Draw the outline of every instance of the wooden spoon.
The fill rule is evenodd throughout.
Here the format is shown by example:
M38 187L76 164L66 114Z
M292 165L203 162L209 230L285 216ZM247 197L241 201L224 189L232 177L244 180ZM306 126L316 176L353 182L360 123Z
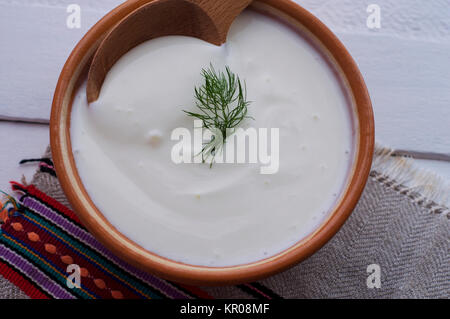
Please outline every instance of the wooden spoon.
M219 46L225 42L229 28L236 17L250 4L253 0L154 0L140 7L131 13L118 23L106 36L102 41L95 54L88 73L87 92L87 99L90 104L97 100L103 83L107 73L119 58L131 49L143 42L158 37L170 35L180 35L196 37Z

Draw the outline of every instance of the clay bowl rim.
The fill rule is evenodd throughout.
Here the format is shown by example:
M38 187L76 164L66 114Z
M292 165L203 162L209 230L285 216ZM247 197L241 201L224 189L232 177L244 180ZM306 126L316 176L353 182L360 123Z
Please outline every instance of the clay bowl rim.
M228 267L217 267L195 266L176 262L147 251L127 238L115 229L94 205L83 186L77 172L70 144L70 113L74 90L87 71L87 67L98 44L109 29L128 14L140 6L152 0L129 0L110 12L91 28L71 53L62 70L54 94L50 123L50 141L54 164L61 186L74 210L87 229L104 245L121 258L137 267L160 277L178 282L197 285L223 285L254 281L282 271L296 264L310 256L325 244L342 226L357 204L369 176L374 148L374 121L370 98L362 76L356 64L341 42L326 26L310 13L295 3L288 0L256 0L252 5L256 10L274 14L292 24L301 25L312 33L327 49L344 74L353 97L358 128L354 163L349 176L349 180L341 198L330 215L315 232L288 249L270 258L247 264Z

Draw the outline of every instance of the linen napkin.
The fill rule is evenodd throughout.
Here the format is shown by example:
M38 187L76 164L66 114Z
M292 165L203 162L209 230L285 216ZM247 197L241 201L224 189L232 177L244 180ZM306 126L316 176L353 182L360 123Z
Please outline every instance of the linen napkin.
M8 214L8 220L2 225L0 237L0 282L0 298L254 298L263 299L286 298L448 298L450 294L450 237L448 200L450 192L449 186L437 177L416 169L411 159L396 156L391 150L377 146L371 173L363 194L355 210L339 232L320 250L308 259L286 271L258 282L226 287L194 287L166 281L138 270L115 256L95 240L77 219L66 199L54 171L49 149L40 161L39 168L30 185L19 183L12 184L17 197L18 210ZM68 288L66 282L68 274L64 269L69 262L79 264L85 274L80 288Z

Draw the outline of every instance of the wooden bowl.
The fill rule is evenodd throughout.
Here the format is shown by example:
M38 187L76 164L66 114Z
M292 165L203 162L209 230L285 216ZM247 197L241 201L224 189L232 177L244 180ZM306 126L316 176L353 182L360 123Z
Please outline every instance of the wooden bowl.
M358 202L367 180L370 171L374 146L374 128L373 113L369 96L363 79L354 61L343 45L331 31L315 17L307 11L289 0L256 0L250 8L278 18L304 34L312 36L314 44L322 51L336 68L349 92L354 106L355 154L347 185L340 200L336 205L329 216L315 232L288 249L272 257L253 263L228 267L217 267L195 266L176 262L147 251L117 231L96 207L83 186L77 171L71 147L70 132L70 117L73 97L76 90L85 79L90 63L99 43L108 31L123 18L143 4L152 0L129 0L109 13L94 26L77 45L69 57L60 75L53 99L50 128L51 149L58 178L71 205L83 223L95 237L109 249L128 262L142 269L161 277L175 281L197 285L218 285L233 284L257 280L287 269L308 257L320 248L339 230Z

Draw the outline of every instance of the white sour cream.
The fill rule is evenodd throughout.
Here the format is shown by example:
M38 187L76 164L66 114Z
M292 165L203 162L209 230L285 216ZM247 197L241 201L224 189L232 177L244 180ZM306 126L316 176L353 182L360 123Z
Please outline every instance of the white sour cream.
M163 257L193 265L228 266L254 262L274 255L288 248L314 231L325 219L344 188L352 159L352 127L348 101L338 79L324 59L308 42L288 27L268 17L252 12L244 12L233 24L226 44L219 48L195 38L178 36L162 37L143 43L122 57L108 73L97 102L87 106L84 86L76 93L71 118L71 142L79 175L92 200L105 216L120 232L146 249ZM211 168L206 164L174 164L171 159L171 148L177 142L169 140L172 130L178 127L193 128L193 119L183 114L182 109L195 110L194 87L202 83L200 71L211 63L219 70L227 65L246 82L249 100L253 101L248 112L255 120L247 120L242 127L280 128L280 164L278 174L260 175L258 164L216 164Z

